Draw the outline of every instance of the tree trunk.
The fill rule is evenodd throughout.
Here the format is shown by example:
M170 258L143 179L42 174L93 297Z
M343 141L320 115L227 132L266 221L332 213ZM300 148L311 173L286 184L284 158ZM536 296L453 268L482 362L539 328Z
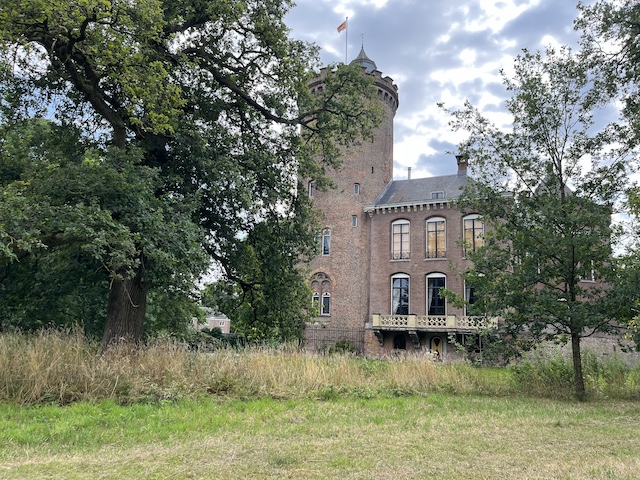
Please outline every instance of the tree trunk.
M131 278L119 279L113 279L109 295L106 322L101 346L103 351L115 344L123 341L138 342L142 339L144 328L144 320L146 311L147 287L143 277L144 266L137 267L136 275Z
M580 337L578 333L572 331L571 334L572 354L574 379L574 386L576 398L580 401L586 401L586 394L583 374L582 367L581 356Z

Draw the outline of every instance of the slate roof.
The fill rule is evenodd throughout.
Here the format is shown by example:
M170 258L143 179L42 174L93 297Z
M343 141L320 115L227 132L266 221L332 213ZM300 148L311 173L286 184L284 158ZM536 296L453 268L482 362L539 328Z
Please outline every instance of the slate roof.
M443 200L449 200L457 198L461 192L461 188L471 180L465 175L449 175L406 180L390 181L385 188L369 208L378 208L387 206L404 205L423 203L443 202ZM445 197L438 199L432 198L432 193L443 192Z
M363 46L362 46L358 56L350 63L354 63L358 64L366 69L366 73L370 73L378 69L374 61L369 58L366 54L364 50Z

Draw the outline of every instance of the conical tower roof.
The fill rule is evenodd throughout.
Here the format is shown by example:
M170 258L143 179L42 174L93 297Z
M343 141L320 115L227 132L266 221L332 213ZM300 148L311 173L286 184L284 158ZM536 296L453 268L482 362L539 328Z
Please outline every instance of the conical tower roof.
M365 52L362 45L359 55L350 63L355 63L365 68L367 73L370 73L377 69L375 62L368 57Z

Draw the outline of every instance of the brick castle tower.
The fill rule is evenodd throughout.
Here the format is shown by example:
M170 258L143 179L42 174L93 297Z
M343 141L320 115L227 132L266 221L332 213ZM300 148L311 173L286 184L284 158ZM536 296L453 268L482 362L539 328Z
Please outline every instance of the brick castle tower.
M362 48L359 54L352 62L361 65L364 73L373 76L379 99L384 109L384 115L372 141L366 140L358 147L344 153L342 167L331 176L336 187L325 191L316 191L312 180L308 186L315 206L323 215L323 227L320 242L320 254L310 262L313 299L320 314L317 320L321 325L345 328L364 328L366 322L371 318L369 293L370 271L370 217L364 213L364 207L372 203L393 177L393 121L398 105L397 87L391 78L382 76L374 61L369 59ZM322 87L322 73L310 85L311 90Z

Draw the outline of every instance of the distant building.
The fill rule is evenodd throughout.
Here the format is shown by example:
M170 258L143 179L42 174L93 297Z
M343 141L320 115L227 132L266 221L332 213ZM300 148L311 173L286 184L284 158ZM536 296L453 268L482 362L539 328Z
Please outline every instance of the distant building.
M208 329L219 328L223 334L230 334L230 319L223 314L216 314L213 309L206 307L200 307L205 313L206 316L204 322L199 322L197 318L193 318L193 325L194 329L199 330Z

